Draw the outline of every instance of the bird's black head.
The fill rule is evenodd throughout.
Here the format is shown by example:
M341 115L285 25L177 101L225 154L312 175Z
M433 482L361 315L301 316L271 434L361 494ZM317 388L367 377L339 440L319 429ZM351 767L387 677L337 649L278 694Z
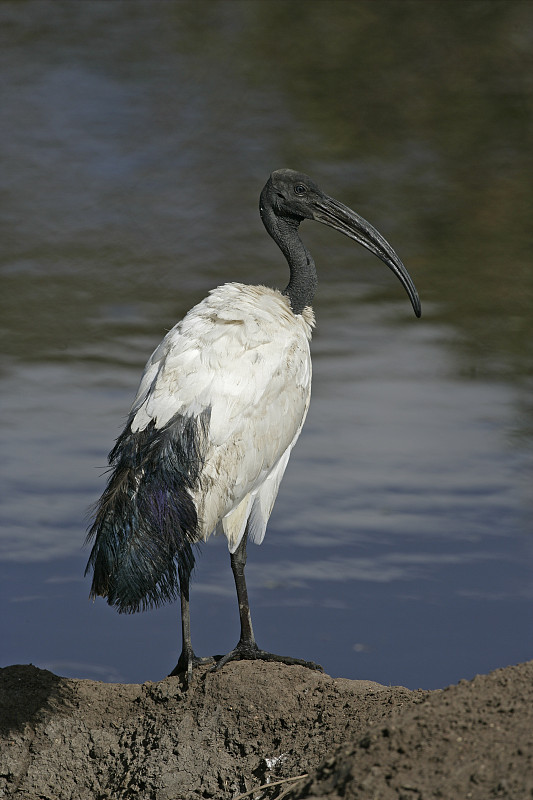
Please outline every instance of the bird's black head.
M304 219L313 219L316 208L316 202L319 198L324 196L317 184L306 175L289 169L281 169L273 172L262 191L260 201L260 210L262 218L269 211L273 211L276 216L291 219L300 222Z
M379 258L394 272L406 290L416 315L420 317L421 311L420 300L413 282L400 258L382 235L367 221L351 209L322 192L318 185L306 175L289 169L280 169L272 173L261 193L260 202L260 214L266 229L278 244L286 256L291 270L291 286L296 283L298 271L306 270L309 274L310 257L306 250L298 261L295 255L299 247L294 243L300 242L297 232L298 225L305 219L315 220L335 229L360 244ZM313 282L316 286L316 275Z

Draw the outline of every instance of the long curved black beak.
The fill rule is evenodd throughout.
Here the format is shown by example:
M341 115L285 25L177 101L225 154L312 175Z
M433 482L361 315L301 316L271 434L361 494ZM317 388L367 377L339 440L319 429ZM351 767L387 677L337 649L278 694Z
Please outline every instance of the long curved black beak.
M404 287L412 304L416 316L421 317L421 305L419 296L415 286L401 259L381 234L367 221L348 207L326 195L322 194L313 204L313 219L326 225L344 234L364 247L384 262L398 278Z

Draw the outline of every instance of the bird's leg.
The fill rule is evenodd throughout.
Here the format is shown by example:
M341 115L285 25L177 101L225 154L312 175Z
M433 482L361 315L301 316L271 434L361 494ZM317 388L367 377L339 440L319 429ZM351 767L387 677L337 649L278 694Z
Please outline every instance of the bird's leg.
M238 601L241 633L239 641L234 650L222 657L214 656L217 662L213 669L217 670L230 661L244 659L249 660L260 659L258 660L276 661L292 665L299 665L314 669L322 670L321 666L314 663L295 658L276 655L260 649L257 645L254 636L244 571L247 558L246 548L248 535L247 529L236 551L230 556L233 575L235 583Z
M186 673L187 683L191 683L193 666L213 663L213 657L197 657L194 653L191 642L190 623L189 590L189 580L188 576L180 575L180 593L181 615L182 637L182 650L177 664L168 677Z
M249 604L246 582L244 572L247 559L247 541L248 537L246 528L245 533L235 553L230 555L231 566L234 578L236 589L239 608L240 626L241 631L239 642L236 648L243 652L249 651L251 655L258 650L254 635Z

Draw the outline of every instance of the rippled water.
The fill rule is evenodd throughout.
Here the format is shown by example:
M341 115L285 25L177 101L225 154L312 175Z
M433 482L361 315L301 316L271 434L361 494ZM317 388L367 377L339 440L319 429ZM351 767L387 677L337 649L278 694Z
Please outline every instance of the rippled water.
M247 572L257 639L264 648L319 661L332 674L431 688L533 656L531 628L532 305L530 136L533 83L524 65L533 45L533 7L521 2L390 2L380 8L368 2L209 2L2 3L0 105L3 121L2 299L0 571L2 578L2 662L32 662L65 675L131 681L160 678L175 665L180 645L177 607L123 617L100 601L89 603L83 544L87 509L103 489L106 455L122 426L147 357L163 335L211 287L228 280L285 285L286 265L263 229L257 211L258 193L271 170L285 165L308 172L330 193L370 219L402 255L423 299L423 319L416 320L400 285L380 262L345 238L309 222L301 229L318 265L313 398L306 426L292 456L263 546L250 548ZM237 609L225 542L212 538L200 555L192 592L193 641L198 653L226 652L238 637Z

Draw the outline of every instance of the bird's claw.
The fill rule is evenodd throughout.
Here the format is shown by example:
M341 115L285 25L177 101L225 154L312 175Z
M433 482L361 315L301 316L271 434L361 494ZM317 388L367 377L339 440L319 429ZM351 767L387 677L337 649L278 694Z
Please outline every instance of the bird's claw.
M240 643L231 651L223 656L214 656L215 663L210 670L212 672L217 671L231 661L242 660L261 660L301 666L314 670L324 672L322 666L314 662L287 656L283 656L271 653L258 648L255 643Z
M194 667L213 664L217 658L213 657L199 657L192 653L182 653L175 668L171 672L168 677L184 676L187 684L190 684L192 680L193 670Z

